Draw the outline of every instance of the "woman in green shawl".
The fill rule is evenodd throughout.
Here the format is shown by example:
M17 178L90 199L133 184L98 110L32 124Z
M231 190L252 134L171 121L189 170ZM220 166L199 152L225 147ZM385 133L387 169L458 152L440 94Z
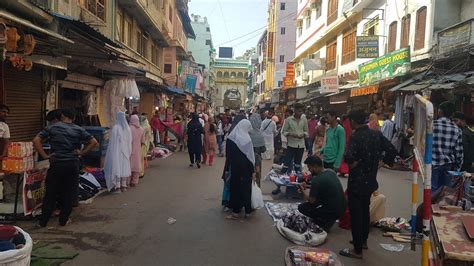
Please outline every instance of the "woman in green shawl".
M146 114L142 114L140 117L140 125L144 130L144 135L145 141L142 146L142 171L139 176L143 177L145 174L145 168L147 164L146 160L149 149L150 151L150 146L154 148L153 139L153 133L150 125L147 118Z

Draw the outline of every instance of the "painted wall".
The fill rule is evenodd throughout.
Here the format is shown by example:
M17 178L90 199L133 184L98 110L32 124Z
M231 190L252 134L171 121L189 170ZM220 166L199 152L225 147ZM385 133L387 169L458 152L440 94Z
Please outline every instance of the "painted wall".
M276 36L275 67L275 81L274 88L278 88L278 81L283 81L283 79L286 75L286 63L291 62L294 58L295 54L296 36L296 21L297 1L293 0L277 0ZM281 3L285 3L285 10L280 10ZM283 26L285 29L285 34L281 35L281 29ZM284 57L284 62L280 62L280 57L282 54Z

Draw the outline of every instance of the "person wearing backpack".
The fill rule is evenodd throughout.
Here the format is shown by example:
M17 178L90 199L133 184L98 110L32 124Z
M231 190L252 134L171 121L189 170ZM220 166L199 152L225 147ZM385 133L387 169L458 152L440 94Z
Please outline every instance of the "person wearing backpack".
M455 112L452 118L452 120L462 131L463 155L464 155L463 159L463 163L460 171L466 171L472 173L473 169L474 155L474 132L467 126L465 117L464 113L460 112Z

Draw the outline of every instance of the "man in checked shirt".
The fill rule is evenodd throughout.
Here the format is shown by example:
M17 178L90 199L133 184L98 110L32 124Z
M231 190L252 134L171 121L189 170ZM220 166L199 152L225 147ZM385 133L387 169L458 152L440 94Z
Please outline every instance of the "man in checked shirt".
M438 111L438 119L433 122L433 147L432 162L433 166L432 171L432 191L434 192L443 186L451 186L451 181L447 172L452 170L456 171L460 171L462 164L463 158L462 131L450 119L455 110L454 104L450 102L444 102L440 104Z

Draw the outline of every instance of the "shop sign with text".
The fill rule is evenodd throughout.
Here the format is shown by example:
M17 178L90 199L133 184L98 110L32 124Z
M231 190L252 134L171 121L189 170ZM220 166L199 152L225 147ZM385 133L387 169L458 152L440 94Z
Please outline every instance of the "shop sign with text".
M365 87L353 89L351 91L350 97L353 97L362 96L374 94L378 92L378 86L369 86Z
M338 92L339 87L338 80L338 76L326 76L321 79L321 86L320 93L322 94L333 93Z
M395 77L404 75L408 73L411 68L410 57L410 52L409 48L404 48L372 60L366 63L359 65L359 85L363 86L375 84L377 82Z
M357 58L377 58L379 55L379 36L357 36Z

